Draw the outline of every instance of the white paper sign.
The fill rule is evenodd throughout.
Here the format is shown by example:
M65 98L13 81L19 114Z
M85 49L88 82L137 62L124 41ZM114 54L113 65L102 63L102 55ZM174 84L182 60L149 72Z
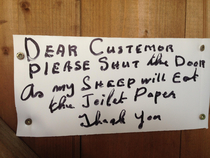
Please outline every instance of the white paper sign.
M86 37L35 36L33 35L14 35L14 75L15 101L18 118L17 136L31 136L35 137L50 136L81 135L111 133L141 132L148 131L179 130L189 129L208 128L210 65L210 39L160 39L122 38ZM25 56L23 60L18 59L16 54L22 52ZM205 114L206 118L203 120L199 119L201 114ZM24 123L29 117L33 123ZM201 45L205 46L203 51L199 50Z

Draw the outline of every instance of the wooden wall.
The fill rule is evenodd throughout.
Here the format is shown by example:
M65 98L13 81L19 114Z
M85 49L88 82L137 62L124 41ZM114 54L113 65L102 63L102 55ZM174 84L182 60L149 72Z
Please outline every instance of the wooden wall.
M130 37L151 38L155 37L164 38L210 38L210 0L0 0L0 116L9 126L14 131L16 131L17 121L14 100L13 59L13 43L12 34L18 34L41 35L81 36L120 37ZM163 158L167 157L174 158L210 158L210 130L202 130L178 131L118 134L65 137L35 138L21 138L39 157L46 158L63 157L72 158L95 158L99 157L109 158L113 157L118 158L138 157L149 158ZM0 145L0 152L9 152L2 150Z

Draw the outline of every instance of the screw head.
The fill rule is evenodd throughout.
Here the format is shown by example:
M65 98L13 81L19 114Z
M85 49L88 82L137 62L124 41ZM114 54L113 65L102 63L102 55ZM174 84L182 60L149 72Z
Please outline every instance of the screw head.
M201 45L200 47L200 51L204 51L205 49L205 45Z
M205 120L206 117L205 114L200 114L199 118L202 120Z
M32 123L32 119L29 118L25 120L25 124L27 125L31 125Z
M18 53L17 53L16 57L20 60L24 59L25 56L24 53L20 52Z

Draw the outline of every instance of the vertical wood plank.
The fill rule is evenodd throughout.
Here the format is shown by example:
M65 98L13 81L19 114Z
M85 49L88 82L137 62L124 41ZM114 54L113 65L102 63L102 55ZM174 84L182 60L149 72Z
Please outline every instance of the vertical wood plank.
M187 7L186 14L187 12L186 21L186 38L210 38L210 34L209 30L210 24L210 0L187 0ZM210 156L210 149L209 151L210 143L210 129L202 129L198 130L182 131L181 148L181 158L198 158L196 157L209 158Z
M204 26L205 30L205 34L204 34L206 38L210 38L210 0L205 0L204 3L205 7L204 14L204 20L205 24L204 22L205 28Z
M157 0L129 0L115 0L111 1L99 0L82 0L81 13L81 36L90 36L123 37L147 37L151 38L160 37L158 38L165 37L163 38L170 37L184 37L185 23L185 3L183 0L179 0L175 2L164 0L161 1Z
M181 0L173 1L161 0L129 0L81 0L81 36L94 36L117 37L160 37L184 37L185 33L185 1ZM118 157L122 158L133 157L169 157L178 158L180 155L180 131L172 132L153 132L143 133L121 134L98 135L86 136L82 136L81 141L81 154L82 158L109 157Z
M14 95L13 64L13 42L12 35L15 34L40 35L80 36L80 0L9 0L0 0L0 69L0 93L1 91L0 100L0 116L15 132L17 122L15 106L14 99ZM51 137L49 138L22 138L27 144L32 149L36 152L38 156L46 158L49 157L51 158L56 157L69 157L67 158L76 157L80 157L80 137Z
M13 20L13 14L10 8L12 8L17 11L17 9L13 7L13 3L6 1L1 0L0 3L0 55L0 84L0 94L1 92L0 99L0 117L7 122L7 123L14 131L16 128L16 121L17 123L16 116L16 112L14 104L14 90L13 92L14 87L13 76L13 48L12 37L13 31L12 29L14 21Z
M186 13L186 33L185 37L188 38L203 38L205 36L204 33L204 25L203 25L205 20L204 19L204 10L206 6L204 6L204 0L187 0Z

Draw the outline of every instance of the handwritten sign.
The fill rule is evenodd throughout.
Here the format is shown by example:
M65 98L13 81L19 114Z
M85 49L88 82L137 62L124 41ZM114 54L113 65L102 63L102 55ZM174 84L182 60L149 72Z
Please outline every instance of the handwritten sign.
M33 36L32 35L14 35L14 76L15 100L18 118L17 136L32 136L36 137L49 136L79 135L152 131L195 129L202 128L208 128L209 95L210 67L210 39L160 39L120 38L88 37Z

